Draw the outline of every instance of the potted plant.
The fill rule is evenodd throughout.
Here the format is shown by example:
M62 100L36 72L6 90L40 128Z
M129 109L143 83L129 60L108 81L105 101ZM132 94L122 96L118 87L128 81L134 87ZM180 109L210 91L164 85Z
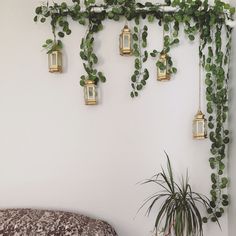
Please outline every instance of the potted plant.
M146 180L141 183L146 184L153 183L157 185L158 191L152 195L147 198L142 205L139 210L145 206L149 203L146 214L149 215L153 210L156 203L161 202L160 210L156 213L155 226L155 235L159 235L168 236L172 235L179 236L203 236L203 221L205 221L202 217L198 207L202 205L204 209L208 210L211 208L210 204L210 200L205 196L199 193L193 191L189 183L188 172L186 176L181 178L180 183L177 183L174 178L171 165L170 160L166 153L167 161L167 172L162 168L161 172L158 173L151 178ZM219 223L217 219L218 225Z

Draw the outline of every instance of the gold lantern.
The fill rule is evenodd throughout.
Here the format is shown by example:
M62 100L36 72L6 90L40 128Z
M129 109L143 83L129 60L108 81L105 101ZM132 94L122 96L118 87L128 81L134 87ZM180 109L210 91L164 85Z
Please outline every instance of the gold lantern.
M95 83L95 81L87 79L88 80L85 80L84 90L84 94L85 104L88 105L96 105L98 101L97 100L97 87Z
M200 109L195 116L193 122L193 138L199 140L207 138L207 119L206 121L205 116L201 111Z
M131 31L128 26L127 24L126 24L123 29L120 35L120 55L125 56L125 55L129 56L132 55L132 35Z
M54 73L54 72L58 72L61 73L62 71L62 53L60 51L56 50L48 54L48 60L49 72Z
M193 123L193 138L199 140L208 138L207 137L207 120L205 119L205 115L202 113L201 108L201 63L200 54L199 56L199 106L198 111L194 118ZM200 50L200 45L199 48Z
M160 57L158 61L159 63L157 64L160 64L164 67L162 68L158 67L157 78L158 81L168 81L170 80L170 76L168 63L167 58L168 60L168 54L164 53L162 53L161 52Z

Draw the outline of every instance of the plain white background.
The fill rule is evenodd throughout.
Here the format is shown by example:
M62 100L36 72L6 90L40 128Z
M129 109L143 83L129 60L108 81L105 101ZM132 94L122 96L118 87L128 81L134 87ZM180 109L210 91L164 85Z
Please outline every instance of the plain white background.
M0 26L1 30L0 57L1 72L0 87L0 184L1 194L0 207L30 207L69 210L106 220L114 226L120 236L149 236L154 224L154 213L149 217L144 216L145 211L136 214L144 199L155 191L155 186L140 186L139 182L153 175L166 165L164 150L170 155L177 179L188 169L192 186L195 191L208 194L210 186L210 170L208 165L209 151L209 141L193 141L192 136L192 120L198 108L198 43L191 43L181 32L181 44L170 52L179 71L170 82L162 83L156 81L155 59L150 58L147 64L151 76L146 87L137 99L130 99L130 77L133 71L134 57L120 57L118 49L118 37L125 21L116 22L108 21L104 23L104 30L96 35L95 49L100 61L97 67L103 71L107 77L107 82L99 87L101 97L99 106L84 106L83 91L79 84L79 78L84 73L79 53L80 38L85 34L86 28L71 21L72 35L64 39L64 58L65 70L63 74L49 74L47 67L47 57L41 46L46 39L52 37L49 24L33 23L34 9L42 1L0 1ZM162 40L162 31L156 22L149 25L148 50L161 50ZM227 217L221 219L222 233L215 224L208 224L205 228L205 236L228 236Z

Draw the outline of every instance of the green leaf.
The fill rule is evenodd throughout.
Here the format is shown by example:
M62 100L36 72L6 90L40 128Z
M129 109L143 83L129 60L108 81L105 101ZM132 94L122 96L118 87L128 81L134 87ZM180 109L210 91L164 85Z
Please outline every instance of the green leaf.
M145 86L146 84L146 80L144 79L142 80L141 81L142 85Z
M114 14L111 10L109 13L108 11L108 17L109 19L113 19L115 15Z
M133 54L135 57L139 57L140 55L139 51L135 50L133 53Z
M114 7L113 9L112 7L112 12L116 14L119 14L120 12L120 8Z
M174 39L173 43L176 44L180 43L179 42L179 39Z
M96 55L93 53L91 56L95 65L96 64L98 63L98 59Z
M235 14L235 7L231 7L230 9L230 13L231 15Z
M44 42L46 42L47 45L48 43L48 45L53 43L53 40L52 39L48 39Z
M100 81L103 83L107 82L106 81L106 77L102 75L101 77L100 75Z
M169 31L169 26L166 22L164 25L164 29L165 31Z
M148 15L148 22L150 22L150 23L154 21L155 17L154 19L154 15Z
M79 19L78 23L79 21L79 24L83 25L87 24L86 23L85 19Z
M134 74L131 78L131 81L135 83L136 81L136 76Z
M214 128L214 124L210 122L209 121L208 126L211 130L212 129Z
M58 32L58 36L62 38L66 35L62 32Z
M133 39L134 41L138 41L138 37L137 34L133 34Z
M81 59L86 60L87 60L87 57L83 51L81 51L80 54Z
M35 10L36 15L37 14L41 14L42 12L42 7L40 6L39 8L38 6Z
M226 200L223 200L222 203L223 206L228 206L229 204L230 203Z
M41 20L41 23L44 23L46 20L46 18L42 17L44 18L41 18L40 22Z
M226 138L223 139L225 140L223 140L225 144L228 144L230 140L227 136Z
M156 54L152 52L152 53L149 54L153 57L156 57Z
M80 80L80 85L83 87L85 85L85 81L84 80Z
M173 73L177 73L177 68L173 67L172 67L172 71Z
M194 41L195 39L194 35L190 35L188 36L191 41Z
M67 7L67 3L66 2L62 2L61 4L61 8L64 9L68 8Z
M143 86L140 84L137 85L137 90L142 90Z

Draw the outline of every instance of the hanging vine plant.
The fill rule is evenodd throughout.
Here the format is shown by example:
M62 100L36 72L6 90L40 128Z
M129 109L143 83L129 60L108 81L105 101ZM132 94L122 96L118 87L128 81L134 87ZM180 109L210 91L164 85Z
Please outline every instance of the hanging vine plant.
M87 33L85 38L82 38L80 49L81 49L80 56L85 63L83 63L84 68L87 73L87 75L83 75L81 76L80 85L83 86L85 85L85 80L88 79L94 81L96 85L99 81L104 82L106 81L106 77L103 74L103 73L94 69L94 64L95 66L98 62L98 58L94 52L93 50L94 40L93 31L92 29L93 25L91 22L88 27Z
M136 16L135 21L136 26L134 26L133 41L133 46L134 50L133 54L135 58L134 65L135 69L134 73L131 78L132 83L131 84L132 88L131 97L133 98L138 96L140 89L141 91L146 84L146 82L149 77L149 73L147 69L148 68L143 68L145 62L147 61L148 57L148 51L144 49L147 47L147 44L148 28L145 24L141 30L140 23L140 18Z
M154 4L150 2L139 3L134 0L104 0L103 4L97 5L95 0L72 0L72 6L65 3L58 4L54 2L52 6L47 3L36 8L35 22L39 21L43 23L50 19L54 40L48 39L43 47L48 49L48 51L53 50L53 42L58 42L58 46L62 47L61 38L72 33L69 24L69 17L81 25L87 25L87 31L81 42L80 53L86 74L81 76L80 85L84 86L87 78L97 83L106 81L105 75L94 68L99 59L94 51L95 34L103 29L103 21L107 19L117 21L124 17L129 21L134 20L135 24L133 31L134 72L131 78L131 87L132 85L131 97L137 97L139 93L145 86L150 75L148 70L144 65L150 55L155 58L164 52L168 54L167 65L157 61L156 66L160 69L164 70L167 66L170 74L177 72L177 68L173 65L173 61L170 55L172 47L180 44L179 37L180 25L183 25L184 31L189 40L194 41L196 37L200 41L199 52L199 56L201 60L201 65L205 72L206 95L209 133L209 137L211 142L209 163L212 170L211 178L212 184L210 191L211 199L210 206L208 210L208 216L203 218L204 223L210 218L213 221L217 221L217 217L221 217L225 208L229 203L227 192L228 179L225 173L225 162L227 147L229 140L229 130L227 129L228 107L228 90L229 70L231 47L231 36L232 28L226 24L232 19L236 9L220 0L215 0L214 5L210 5L207 0L165 0L165 5L161 4ZM164 44L162 50L155 49L149 53L146 49L148 41L148 25L141 26L141 24L146 17L149 23L158 24L164 29ZM172 10L165 11L165 7L172 7ZM226 38L226 43L223 43L223 38ZM59 37L60 41L56 38Z

